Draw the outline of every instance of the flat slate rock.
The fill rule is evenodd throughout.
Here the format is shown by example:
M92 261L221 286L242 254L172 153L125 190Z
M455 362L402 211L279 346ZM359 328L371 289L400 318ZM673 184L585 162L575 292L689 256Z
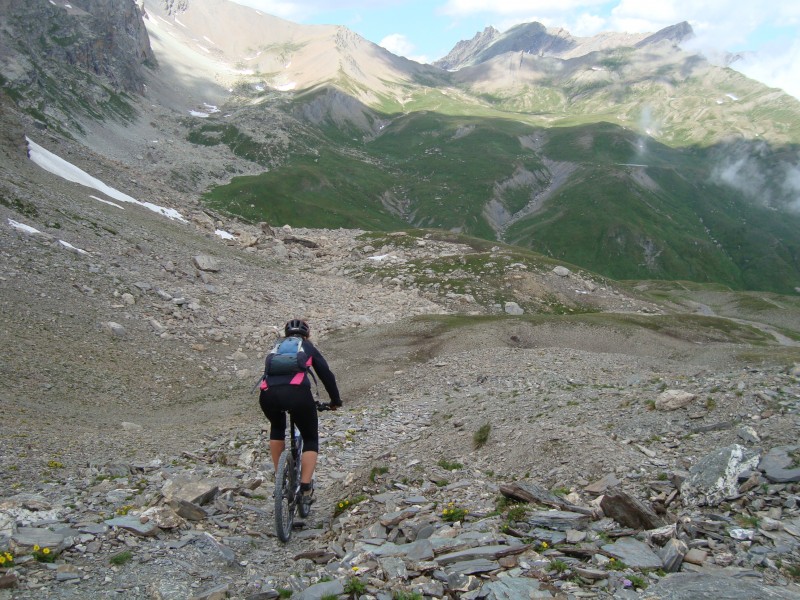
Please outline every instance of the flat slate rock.
M152 522L148 522L142 523L138 516L122 516L104 521L106 524L113 527L118 527L135 534L145 537L155 536L160 532L160 528Z
M472 574L484 573L498 570L501 568L499 562L482 558L458 562L450 564L445 570L448 575L453 574L469 575Z
M662 559L652 551L648 545L634 538L628 537L624 537L611 544L602 545L602 549L623 562L631 568L658 569L663 567Z
M65 542L65 536L47 529L30 527L19 527L16 532L12 536L12 540L17 548L31 548L36 545L42 548L57 549Z
M526 545L512 546L504 545L499 545L495 546L488 546L464 550L438 556L435 560L441 565L447 565L459 562L478 559L497 559L509 555L522 553L530 546Z
M540 582L532 578L502 578L488 583L481 587L480 592L480 597L485 600L513 600L526 599L534 600L555 598L548 590L540 589Z
M669 575L647 589L642 600L797 600L800 596L800 587L796 586L787 587L769 586L763 584L756 578L725 575L716 575L704 573L677 573Z
M791 455L800 452L800 446L786 446L771 449L761 460L758 466L759 469L764 472L765 477L774 483L783 483L800 482L800 468L791 468L796 464Z
M548 529L560 531L567 531L571 529L581 529L588 526L590 520L587 515L569 511L554 510L550 511L539 511L531 513L527 519L528 522L535 527L542 527Z

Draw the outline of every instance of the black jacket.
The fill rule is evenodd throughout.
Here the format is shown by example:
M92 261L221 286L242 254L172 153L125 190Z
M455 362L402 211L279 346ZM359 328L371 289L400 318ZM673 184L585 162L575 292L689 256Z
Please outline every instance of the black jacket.
M335 376L331 370L326 360L317 348L308 340L304 339L302 343L302 348L310 358L310 366L314 371L323 385L327 393L331 400L331 404L337 406L343 406L337 385ZM311 384L309 375L306 372L299 383L293 383L294 375L265 375L266 388L283 385L298 385L310 388Z

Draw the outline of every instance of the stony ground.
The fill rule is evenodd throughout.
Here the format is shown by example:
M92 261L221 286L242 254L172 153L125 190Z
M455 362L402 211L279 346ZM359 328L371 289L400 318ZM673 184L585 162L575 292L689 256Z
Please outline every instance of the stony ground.
M684 597L735 583L730 598L797 597L799 520L796 445L798 437L797 315L789 298L761 321L708 294L656 302L646 284L635 289L503 247L418 232L392 235L245 225L202 210L198 203L130 167L89 154L78 146L42 133L36 142L138 199L180 209L189 223L175 222L137 206L113 207L90 197L102 195L49 174L27 160L23 128L4 119L0 149L0 401L0 550L0 598L247 598L344 596L363 584L365 598ZM341 385L346 410L322 414L323 446L313 515L285 546L274 537L270 471L265 462L265 422L252 389L277 327L293 315L307 318ZM691 497L714 467L706 458L724 450L732 479L719 498L699 505ZM27 234L10 221L39 230ZM752 457L765 459L757 472Z

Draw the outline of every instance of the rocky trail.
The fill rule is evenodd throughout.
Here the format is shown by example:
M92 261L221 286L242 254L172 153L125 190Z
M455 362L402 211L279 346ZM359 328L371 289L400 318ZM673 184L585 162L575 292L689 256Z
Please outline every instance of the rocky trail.
M265 432L257 419L221 435L207 431L203 442L172 456L160 453L142 461L108 460L77 467L49 464L49 481L27 482L0 504L3 517L16 523L10 541L16 585L11 597L242 598L310 598L357 597L562 598L687 598L725 588L732 598L795 598L798 592L784 568L796 562L800 520L796 479L796 428L781 425L800 410L797 373L765 368L714 374L650 359L624 362L621 355L592 355L580 351L548 348L517 350L514 363L490 362L497 349L450 354L430 359L417 370L400 370L349 403L346 411L322 414L322 451L315 504L310 518L285 546L275 539ZM130 423L117 433L133 444L150 437L145 429ZM658 391L667 377L677 378L684 392ZM458 364L484 365L479 371L456 374ZM49 549L56 562L40 562L43 547ZM643 413L621 421L620 411ZM714 408L702 396L717 398ZM488 425L485 441L477 433Z

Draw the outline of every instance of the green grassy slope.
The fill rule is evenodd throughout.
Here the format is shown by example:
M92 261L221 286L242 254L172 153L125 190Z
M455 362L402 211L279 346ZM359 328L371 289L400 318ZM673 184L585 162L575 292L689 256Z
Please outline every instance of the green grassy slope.
M294 139L296 150L286 155L273 170L255 177L240 177L207 193L206 200L213 207L234 212L249 220L319 227L355 227L382 231L412 226L460 231L489 240L498 238L484 211L493 197L510 213L515 213L550 185L553 177L546 165L555 161L575 166L568 180L552 192L541 208L509 226L504 240L618 279L677 279L722 283L738 289L761 289L790 294L800 281L800 215L773 208L714 178L722 157L732 153L728 146L674 149L611 123L544 129L511 120L446 116L430 111L392 117L379 136L364 141L330 126ZM758 159L763 166L798 154L796 148L773 149L758 146ZM237 154L248 150L241 137L221 136ZM781 181L777 179L762 191L766 197L780 194ZM255 159L263 159L264 148L254 144ZM540 139L536 150L520 140ZM509 183L521 171L528 176Z
M537 213L514 224L507 233L507 240L619 279L655 278L721 282L733 287L791 292L800 279L800 215L766 206L736 190L713 182L712 173L716 164L716 149L675 150L648 140L643 148L632 133L604 124L548 131L549 139L544 151L552 158L580 160L581 169Z

